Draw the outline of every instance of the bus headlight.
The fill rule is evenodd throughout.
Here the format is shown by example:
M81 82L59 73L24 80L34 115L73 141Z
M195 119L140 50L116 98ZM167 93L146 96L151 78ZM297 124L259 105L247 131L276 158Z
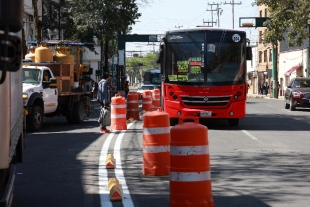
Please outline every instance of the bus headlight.
M236 96L235 94L234 99L237 100L238 98L237 94Z
M171 97L172 96L175 94L172 92L169 93Z
M175 95L172 97L174 100L177 100L178 97Z

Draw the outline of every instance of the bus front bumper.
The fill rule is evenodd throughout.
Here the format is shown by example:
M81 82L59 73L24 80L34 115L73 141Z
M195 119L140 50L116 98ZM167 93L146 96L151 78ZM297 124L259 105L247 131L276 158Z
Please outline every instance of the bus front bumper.
M185 108L178 102L170 101L172 102L166 102L165 109L164 109L170 116L170 118L176 118L192 116L196 116L196 117L209 119L210 118L218 118L216 119L225 118L244 118L245 116L245 109L246 101L244 100L245 101L240 101L232 102L225 108L197 108Z

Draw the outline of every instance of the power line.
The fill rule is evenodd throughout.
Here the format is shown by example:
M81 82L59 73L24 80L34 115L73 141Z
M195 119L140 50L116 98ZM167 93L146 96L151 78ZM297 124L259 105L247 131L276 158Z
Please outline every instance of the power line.
M225 0L224 4L231 4L232 6L232 20L233 30L234 28L234 5L241 5L242 4L241 1L239 3L235 3L234 0L231 1L233 2L226 3L226 2Z

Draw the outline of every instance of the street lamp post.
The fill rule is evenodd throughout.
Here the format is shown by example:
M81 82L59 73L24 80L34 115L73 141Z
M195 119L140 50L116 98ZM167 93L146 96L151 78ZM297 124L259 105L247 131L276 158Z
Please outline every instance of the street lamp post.
M273 43L272 48L272 76L273 80L272 85L273 86L272 89L273 98L278 98L277 90L278 86L277 75L277 48Z

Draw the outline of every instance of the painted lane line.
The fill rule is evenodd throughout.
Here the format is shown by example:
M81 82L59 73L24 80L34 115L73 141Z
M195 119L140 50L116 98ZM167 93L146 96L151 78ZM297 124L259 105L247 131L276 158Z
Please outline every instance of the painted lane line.
M123 170L122 171L121 160L121 153L120 155L121 144L123 137L126 131L127 130L122 130L120 134L117 137L114 148L114 156L116 164L115 167L115 173L116 177L119 182L120 183L123 194L123 197L122 202L124 207L134 207L134 205L131 198L130 193L127 186L126 181ZM128 130L135 122L128 124L127 126Z
M258 138L257 138L251 134L247 131L243 130L240 130L252 139L254 140L258 140Z
M108 187L108 174L105 164L106 166L106 157L108 153L109 146L113 137L115 136L115 132L111 132L104 143L104 144L100 153L99 166L98 172L99 182L99 191L101 207L112 207L112 204L110 200L110 193Z

